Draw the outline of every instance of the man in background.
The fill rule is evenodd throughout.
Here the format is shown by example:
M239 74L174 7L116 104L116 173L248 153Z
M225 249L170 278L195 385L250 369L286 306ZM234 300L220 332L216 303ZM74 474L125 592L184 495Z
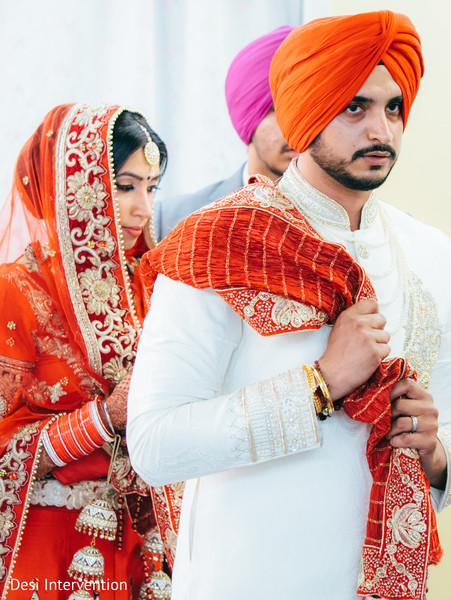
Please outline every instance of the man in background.
M287 26L281 26L244 47L233 60L228 71L225 84L225 92L228 109L232 123L240 138L248 146L247 161L231 177L214 183L198 191L156 203L154 209L154 226L157 240L161 240L185 217L199 208L222 197L246 184L250 176L257 174L265 175L274 181L281 177L292 159L297 156L297 152L291 149L284 139L276 120L268 78L271 61L276 49L294 28Z

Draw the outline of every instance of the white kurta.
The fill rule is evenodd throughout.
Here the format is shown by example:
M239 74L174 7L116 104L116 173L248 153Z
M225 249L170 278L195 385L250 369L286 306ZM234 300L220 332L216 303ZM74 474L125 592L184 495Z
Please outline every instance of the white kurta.
M311 398L301 367L314 362L324 351L331 328L262 337L240 318L212 289L198 290L159 275L140 342L129 397L127 437L132 464L141 476L152 486L186 480L173 580L173 600L323 599L348 600L355 598L371 483L365 452L369 426L350 420L341 410L322 423L316 420ZM351 233L347 216L341 207L306 184L291 165L279 187L324 238L341 243L366 270L380 300L380 310L387 318L387 330L391 332L392 356L408 356L433 395L443 424L451 423L451 271L451 242L444 234L371 197L364 207L360 230ZM434 492L439 509L450 502L448 487L445 493ZM449 437L445 426L441 438L449 455Z

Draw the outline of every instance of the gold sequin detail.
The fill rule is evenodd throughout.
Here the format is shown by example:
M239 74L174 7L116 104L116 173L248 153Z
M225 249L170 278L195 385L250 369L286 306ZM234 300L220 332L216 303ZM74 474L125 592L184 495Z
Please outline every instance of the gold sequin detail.
M12 337L7 340L6 341L7 345L9 346L13 346L15 345L15 341Z
M7 324L7 328L11 330L15 330L16 328L16 323L13 321L9 321Z
M407 305L407 317L406 336L404 344L404 355L417 373L419 383L426 391L429 386L432 373L434 369L441 345L442 335L442 328L440 324L436 302L432 294L424 289L421 279L411 271L407 273L407 287L409 294Z
M51 137L52 137L54 132L52 131L54 130L49 130L46 134L46 136L50 138Z
M22 179L22 181L24 185L28 185L29 181L29 177L28 176L24 176Z

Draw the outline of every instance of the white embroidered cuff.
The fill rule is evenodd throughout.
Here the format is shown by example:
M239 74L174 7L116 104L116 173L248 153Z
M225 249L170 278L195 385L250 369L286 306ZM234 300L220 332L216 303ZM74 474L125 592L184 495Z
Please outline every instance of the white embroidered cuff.
M291 370L263 382L247 386L241 390L241 397L242 407L247 428L249 445L252 461L257 462L267 460L313 448L319 446L316 415L305 374L301 369Z

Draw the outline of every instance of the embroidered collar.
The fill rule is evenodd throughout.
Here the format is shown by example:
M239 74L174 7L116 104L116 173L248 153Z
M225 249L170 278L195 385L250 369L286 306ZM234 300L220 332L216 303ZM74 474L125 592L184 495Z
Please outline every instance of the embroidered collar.
M350 230L350 225L348 215L341 205L315 188L308 182L304 178L297 168L294 159L290 164L287 170L278 184L278 189L295 204L296 208L311 222L327 225L341 229ZM376 222L378 201L374 189L362 210L361 223L361 227L368 228Z

